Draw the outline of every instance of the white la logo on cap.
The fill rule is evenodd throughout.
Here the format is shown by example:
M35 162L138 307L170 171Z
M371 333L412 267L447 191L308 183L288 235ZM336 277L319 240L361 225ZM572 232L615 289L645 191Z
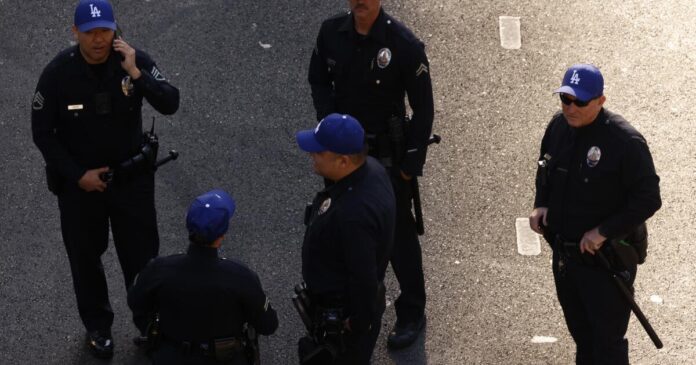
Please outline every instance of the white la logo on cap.
M314 133L317 134L323 121L325 120L323 118L318 124L316 128L314 129Z
M571 85L572 84L579 85L580 80L581 80L577 72L577 70L573 70L573 74L570 80Z
M101 17L101 13L99 9L93 4L90 4L91 14L92 18Z

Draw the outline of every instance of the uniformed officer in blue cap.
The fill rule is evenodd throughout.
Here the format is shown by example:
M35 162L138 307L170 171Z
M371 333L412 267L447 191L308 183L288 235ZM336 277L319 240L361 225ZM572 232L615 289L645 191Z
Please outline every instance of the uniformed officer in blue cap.
M561 111L555 114L548 125L541 144L534 205L530 218L531 229L544 236L553 249L553 272L558 296L569 331L576 343L576 360L578 364L628 364L628 342L625 338L631 309L610 275L597 260L598 250L610 259L613 271L626 273L623 277L629 287L634 282L638 264L645 259L647 242L646 222L661 206L659 182L645 138L621 116L605 109L604 79L599 69L592 64L576 64L567 69L560 88L554 91L560 96Z
M218 253L235 209L235 202L224 190L215 189L199 196L191 204L185 219L190 241L187 253L157 258L151 261L138 276L128 295L128 302L134 313L151 316L156 312L158 316L160 338L153 354L153 364L255 364L250 347L255 346L248 337L248 329L252 328L257 334L268 335L274 333L278 325L277 315L263 289L257 274L239 261L219 257Z
M336 113L325 116L314 129L297 132L297 142L300 148L311 155L315 172L328 181L327 187L317 194L306 217L306 230L302 247L302 274L312 306L309 314L318 325L311 329L311 333L300 341L299 355L302 364L369 364L381 326L381 320L385 307L385 294L383 282L393 240L395 216L395 200L389 177L383 166L372 157L367 156L363 129L354 117Z
M77 44L62 51L45 67L39 79L32 101L31 123L33 140L44 157L49 189L57 195L62 235L70 264L79 315L87 331L87 343L94 356L105 358L113 356L112 326L114 314L110 304L106 279L101 260L102 254L107 250L110 230L123 274L126 288L130 286L135 276L160 249L156 217L154 172L147 166L138 166L127 173L123 171L109 183L104 174L141 153L144 142L141 109L144 99L159 113L170 115L178 110L180 93L169 82L149 55L132 47L122 38L116 35L117 26L111 2L104 0L82 0L76 5L72 30ZM140 326L146 319L135 316L133 321Z

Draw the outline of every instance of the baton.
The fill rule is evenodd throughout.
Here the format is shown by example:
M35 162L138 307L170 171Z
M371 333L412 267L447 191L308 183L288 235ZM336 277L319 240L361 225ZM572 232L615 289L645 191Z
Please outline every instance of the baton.
M179 155L179 153L178 152L174 150L170 150L168 156L165 157L159 160L154 164L153 169L155 171L161 166L169 162L177 159Z
M601 251L596 252L598 258L600 263L606 270L610 272L615 283L619 288L624 297L629 303L633 312L644 329L647 333L657 349L661 349L664 345L635 301L632 294L623 280L611 267L607 259Z
M420 236L424 234L424 226L422 208L418 181L415 175L411 180L411 185L413 205L415 217L417 234ZM426 146L434 143L438 145L441 141L441 137L436 134L432 134L434 135L427 140Z

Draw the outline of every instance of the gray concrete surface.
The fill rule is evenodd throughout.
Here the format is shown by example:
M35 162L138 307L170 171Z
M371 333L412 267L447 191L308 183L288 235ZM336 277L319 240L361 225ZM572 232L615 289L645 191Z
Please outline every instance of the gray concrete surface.
M566 330L553 287L548 247L543 246L541 256L525 257L516 254L514 218L528 216L532 203L535 160L544 126L560 104L552 94L567 66L578 61L596 63L605 73L607 106L632 122L648 139L662 183L663 209L650 221L651 239L648 261L638 269L637 300L666 345L657 352L635 320L628 331L633 364L688 364L696 357L694 326L694 294L693 247L694 173L693 90L696 10L690 1L556 1L384 0L385 7L411 27L428 45L436 102L436 130L445 142L431 150L422 184L427 234L422 238L428 295L428 330L411 349L389 353L383 343L394 316L390 306L375 354L375 364L567 364L573 361L574 345ZM157 172L157 203L163 255L185 250L184 214L189 201L200 192L219 186L232 192L239 204L223 253L241 259L257 270L281 318L278 333L262 341L264 364L296 364L295 343L303 331L289 301L293 285L300 280L299 260L302 209L321 181L311 173L308 158L294 147L294 131L314 125L306 74L310 52L321 20L346 7L345 1L276 0L240 1L208 0L113 1L127 40L151 54L167 77L181 89L181 110L173 117L157 117L162 149L179 149L181 158ZM77 314L67 259L60 236L56 199L45 189L42 158L31 141L29 104L40 71L58 51L69 45L74 1L34 1L0 0L0 171L0 364L99 364L84 350L82 325ZM129 320L120 270L112 247L104 257L116 319L113 328L117 349L112 364L144 364L148 362L129 342L135 331ZM502 50L498 36L498 16L521 16L522 49ZM534 335L557 337L556 344L532 344ZM388 282L390 301L398 294L392 274ZM659 306L648 299L655 293L665 301ZM148 107L145 118L156 114Z

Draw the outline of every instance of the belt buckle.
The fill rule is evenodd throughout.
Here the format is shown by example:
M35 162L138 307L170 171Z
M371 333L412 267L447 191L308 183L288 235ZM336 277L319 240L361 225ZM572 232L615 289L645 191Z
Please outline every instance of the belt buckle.
M199 346L200 349L204 356L210 356L211 354L210 349L210 345L207 343L201 343Z
M182 341L181 344L182 349L185 355L189 355L191 352L191 343L187 341Z

